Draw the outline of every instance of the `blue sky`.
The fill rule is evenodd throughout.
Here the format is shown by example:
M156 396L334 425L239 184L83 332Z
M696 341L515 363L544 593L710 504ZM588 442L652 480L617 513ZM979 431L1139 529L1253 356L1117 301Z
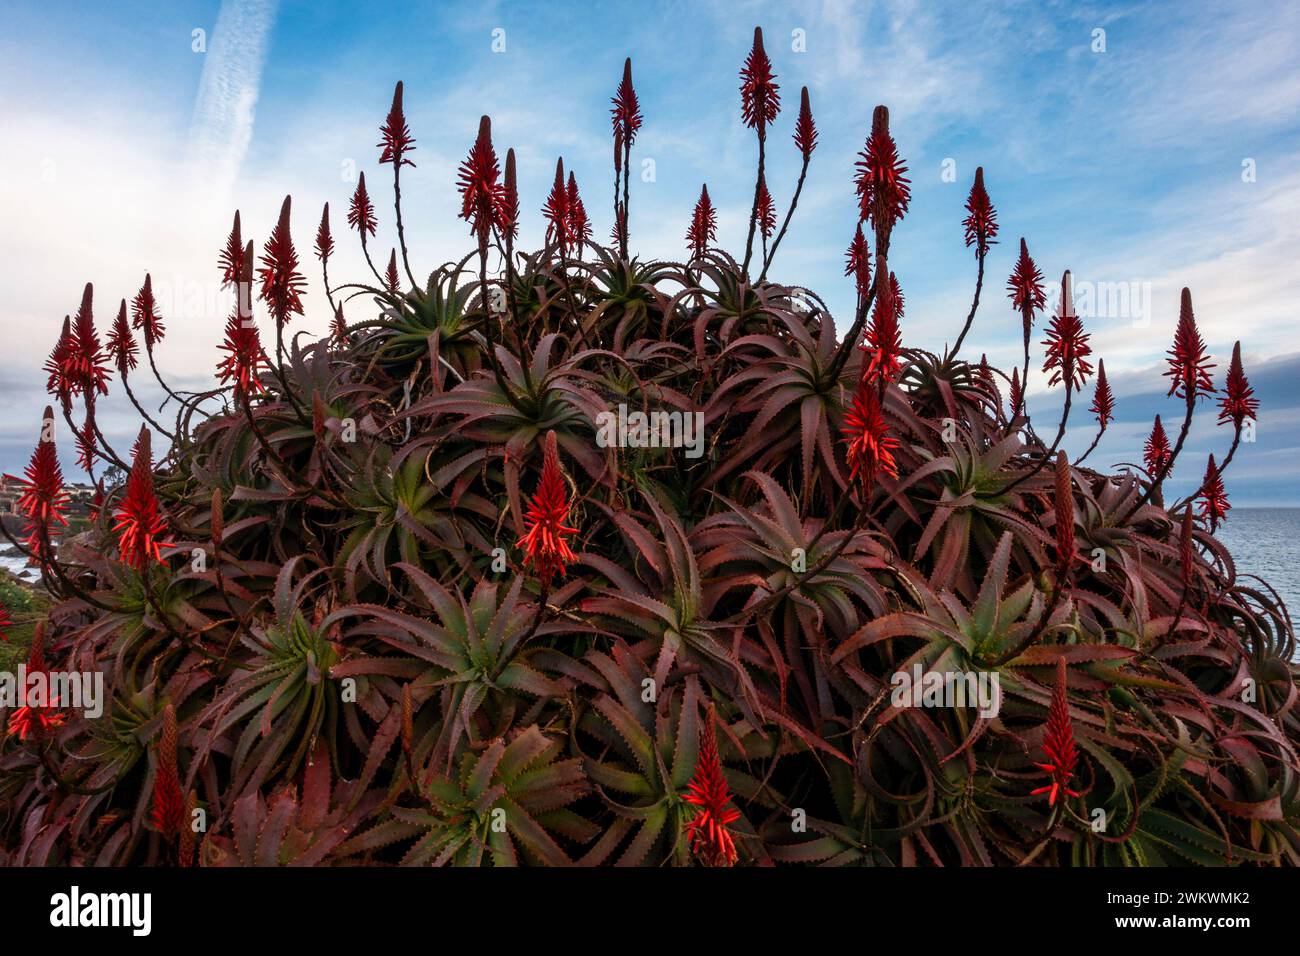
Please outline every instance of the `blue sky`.
M294 194L294 228L304 254L325 200L340 234L354 168L372 174L384 249L394 241L374 144L396 79L404 79L418 167L403 180L411 252L428 269L467 250L466 226L456 218L455 170L487 112L499 151L514 145L519 156L525 242L541 238L540 206L559 154L576 173L599 237L610 230L609 97L629 54L646 121L633 160L654 160L654 181L633 183L632 244L643 256L680 257L691 206L703 181L720 209L719 243L742 248L755 159L753 134L740 123L736 76L756 24L763 26L786 106L771 137L768 182L783 209L798 169L791 133L800 85L808 85L821 137L803 198L773 276L817 289L840 318L852 307L842 256L856 220L851 175L876 102L890 105L894 131L913 178L913 208L896 233L890 260L907 298L906 343L937 349L954 338L969 306L975 263L961 236L962 205L976 166L983 164L1004 240L990 255L984 301L970 342L1000 365L1018 353L1019 325L1002 292L1021 234L1050 279L1071 268L1080 287L1100 292L1083 316L1117 389L1120 419L1092 462L1133 461L1155 411L1178 412L1156 384L1183 285L1191 287L1202 332L1222 369L1237 337L1265 403L1257 443L1238 454L1228 485L1237 504L1300 504L1300 403L1296 330L1300 299L1300 73L1297 5L1005 3L393 3L357 14L352 3L235 1L105 5L9 0L0 13L0 207L9 213L0 241L0 469L15 471L29 454L43 400L37 371L86 280L95 282L101 326L150 270L167 307L169 336L158 355L167 375L192 388L207 383L228 304L217 289L214 254L239 207L249 236L265 238L285 193ZM1207 416L1192 440L1184 482L1229 438ZM110 399L103 423L125 446L132 418ZM323 330L327 319L315 276L306 327ZM360 276L360 256L347 241L333 274ZM1061 396L1045 392L1033 400L1040 422L1051 415ZM1083 426L1068 438L1079 449L1092 439ZM193 51L193 30L205 30L206 50ZM493 52L494 31L504 31L505 52Z

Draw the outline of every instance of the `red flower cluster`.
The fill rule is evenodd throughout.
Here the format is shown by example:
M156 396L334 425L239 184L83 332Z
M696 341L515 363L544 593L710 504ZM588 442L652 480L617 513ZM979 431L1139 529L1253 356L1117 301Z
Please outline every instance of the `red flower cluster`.
M68 499L54 441L54 421L52 407L45 406L41 432L37 445L21 479L6 475L7 479L15 481L23 489L16 502L17 511L27 519L24 531L26 538L24 545L36 561L43 562L53 556L46 553L45 543L50 541L55 525L68 525L64 514Z
M286 321L294 314L303 315L301 295L307 285L305 279L297 270L299 262L290 232L291 197L285 196L279 218L264 249L258 274L261 279L260 298L267 303L269 309L278 326Z
M377 230L377 223L374 207L367 190L365 183L364 171L359 176L358 183L351 200L348 216L348 223L351 228L357 229L364 245L367 234L373 236Z
M329 222L329 204L325 202L321 219L317 232L315 246L315 253L322 262L327 261L334 249L334 245Z
M1107 379L1104 367L1104 360L1099 360L1093 400L1090 410L1096 417L1103 432L1114 417L1114 410L1115 404L1113 395Z
M570 171L567 184L566 197L570 228L569 232L580 251L581 244L590 240L591 234L591 228L584 204L581 198L574 173Z
M142 330L147 350L151 351L154 345L162 341L165 334L165 329L158 311L152 288L151 275L146 274L143 285L132 301L132 324L135 329Z
M867 329L865 342L861 347L865 354L865 361L862 371L863 379L878 385L882 377L886 382L895 380L901 368L901 339L898 320L901 313L902 302L895 277L891 271L886 282L882 264L878 262L876 282L878 291L874 304L870 323Z
M127 307L125 299L123 299L106 342L107 354L125 380L129 371L138 366L138 348L131 331L127 318Z
M477 137L466 159L459 168L458 183L462 199L461 218L470 223L472 235L476 236L481 254L486 252L497 210L501 202L500 168L491 138L491 119L485 115L481 117Z
M246 402L250 395L266 390L260 379L261 369L269 367L269 361L262 347L258 328L252 316L250 302L242 301L243 296L227 321L224 332L224 340L218 348L228 354L217 364L218 379L222 385L233 384L236 399ZM245 272L241 281L246 287L251 286L253 251L251 241L241 258Z
M765 128L774 121L780 110L779 86L773 82L775 78L771 62L764 49L761 28L756 26L751 50L740 72L743 120L747 126L757 129L760 139L765 138Z
M796 145L800 152L805 163L808 161L817 144L818 133L811 113L809 97L807 86L801 89L801 101L793 138Z
M857 295L860 302L868 294L871 278L871 260L870 251L863 232L860 221L846 253L846 260L845 275L854 277Z
M556 574L565 576L567 564L577 560L566 539L577 534L579 529L567 525L570 507L567 487L560 467L556 434L551 430L545 439L544 462L539 484L525 515L526 532L516 545L525 550L525 564L532 567L543 585L549 587Z
M1259 401L1254 395L1254 390L1247 380L1242 366L1239 341L1235 343L1227 377L1223 396L1220 400L1220 412L1218 420L1221 425L1231 420L1239 429L1247 418L1254 420L1258 417Z
M1019 411L1023 400L1023 386L1020 380L1019 368L1013 368L1009 391L1009 401L1011 412L1013 416Z
M1148 474L1154 478L1164 470L1169 462L1172 454L1172 450L1167 436L1162 424L1161 418L1157 413L1152 430L1144 446L1144 463Z
M633 145L636 136L643 122L638 100L632 81L630 58L626 58L621 81L612 100L612 123L616 144L616 164L622 162L618 147Z
M764 239L770 239L776 227L776 210L764 177L760 175L757 193L757 220L760 231Z
M75 370L74 345L70 318L65 316L60 335L43 368L48 374L46 390L50 396L57 399L65 412L70 410L72 397L75 385L74 374Z
M1208 458L1207 469L1199 493L1201 499L1199 513L1209 523L1211 532L1217 531L1218 526L1226 517L1227 511L1230 509L1222 476L1221 469L1217 466L1213 453Z
M391 106L385 123L381 128L381 142L376 145L382 148L380 163L393 163L397 166L406 165L415 166L411 160L404 158L404 154L414 149L414 141L404 116L403 105L403 83L399 80L396 85Z
M850 479L860 475L864 488L873 486L879 473L897 478L897 469L893 453L899 446L897 440L891 435L880 405L879 386L864 377L859 383L851 405L845 415L842 431L848 446L846 456L851 470Z
M390 259L386 268L384 279L387 291L393 294L397 294L400 283L400 277L397 264L396 255L396 248L390 250Z
M177 765L177 752L179 736L174 706L170 702L164 707L161 735L157 746L151 822L169 842L175 842L179 838L184 822L184 798L181 790Z
M887 236L892 227L906 213L910 200L910 180L903 175L908 169L900 159L895 141L889 131L889 116L887 107L877 106L874 113L871 133L856 165L858 171L855 182L859 201L859 219L874 224L878 237Z
M21 740L42 736L45 732L61 726L67 720L67 715L59 711L52 701L47 701L47 706L32 706L24 705L16 708L10 716L7 726L7 732L11 735L16 735ZM45 630L44 623L39 622L36 627L32 642L29 648L27 671L28 675L47 672L44 656Z
M999 228L996 219L996 211L992 205L985 187L982 167L978 167L966 204L968 215L963 222L965 230L965 243L968 247L975 243L978 256L982 257L987 254L990 245L994 243Z
M1049 805L1054 806L1061 794L1074 798L1081 794L1069 788L1078 759L1072 724L1068 713L1066 664L1063 657L1058 659L1056 681L1043 742L1043 749L1048 761L1034 765L1052 776L1051 783L1032 791L1032 795L1049 793Z
M1088 342L1090 336L1083 331L1083 326L1073 307L1071 274L1068 270L1063 274L1060 307L1058 313L1054 315L1047 332L1047 338L1042 344L1047 348L1043 369L1044 373L1053 372L1048 383L1053 386L1064 381L1068 387L1079 391L1092 371L1092 365L1085 360L1092 350Z
M115 515L117 522L113 530L119 533L119 552L123 564L143 572L151 560L161 562L161 548L171 545L162 540L165 524L154 488L150 435L147 427L142 427L134 448L132 466L126 482L123 498Z
M716 238L716 212L711 202L706 184L702 186L701 194L693 211L691 225L687 232L686 239L694 257L699 257L707 250L708 244Z
M731 794L724 775L718 749L712 709L711 709L701 731L699 750L694 774L683 800L699 809L686 824L686 831L692 851L701 862L708 866L730 867L737 862L738 856L730 825L740 818L740 811L731 805Z
M1034 312L1046 306L1046 296L1042 282L1043 276L1033 259L1029 256L1025 240L1021 237L1019 255L1012 273L1008 280L1008 292L1013 308L1022 313L1024 341L1027 349L1032 328Z
M71 375L73 380L73 394L84 394L88 408L92 407L96 395L106 395L108 391L108 360L103 351L93 320L93 286L88 282L84 288L82 300L73 322L72 335Z
M1196 326L1189 289L1183 288L1181 298L1180 315L1175 335L1173 348L1169 351L1167 360L1169 367L1164 374L1172 379L1168 394L1191 401L1198 395L1215 391L1209 373L1213 365L1208 359L1205 345Z
M244 273L245 246L241 234L240 212L235 211L232 229L223 248L219 253L218 264L222 274L222 288L237 283Z

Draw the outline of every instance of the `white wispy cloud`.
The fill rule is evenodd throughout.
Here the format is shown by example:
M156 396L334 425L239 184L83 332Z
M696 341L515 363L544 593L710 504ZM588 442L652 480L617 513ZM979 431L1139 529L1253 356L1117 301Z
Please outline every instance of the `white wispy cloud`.
M198 91L190 134L191 157L197 175L225 192L233 183L251 142L263 67L277 6L276 0L226 0L222 3L210 41Z

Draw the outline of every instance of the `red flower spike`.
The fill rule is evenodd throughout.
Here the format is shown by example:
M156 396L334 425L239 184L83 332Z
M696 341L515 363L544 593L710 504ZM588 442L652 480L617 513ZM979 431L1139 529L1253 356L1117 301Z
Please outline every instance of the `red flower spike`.
M851 405L845 415L842 427L842 434L848 446L846 457L851 470L850 479L860 475L863 487L870 490L880 473L897 478L897 469L893 453L899 447L896 439L891 435L880 405L878 386L864 378L860 381Z
M845 276L854 275L857 297L861 300L868 294L871 280L871 258L869 249L860 222L846 254Z
M1044 277L1028 253L1026 241L1021 237L1019 257L1008 281L1008 294L1012 301L1013 308L1022 314L1023 339L1027 350L1032 330L1034 312L1043 309L1046 304L1046 296L1042 281Z
M702 188L700 196L693 211L691 225L685 237L694 257L703 256L710 242L716 238L717 217L705 184Z
M575 561L576 557L566 539L578 533L578 529L567 525L571 505L559 460L556 434L551 430L546 436L543 469L536 493L531 500L525 516L526 532L516 545L525 550L525 564L532 567L538 579L545 587L549 587L556 574L565 577L567 564Z
M137 570L143 572L151 561L162 562L161 548L171 546L161 538L166 528L154 487L150 434L146 427L142 427L134 449L131 469L126 482L124 494L115 516L117 522L113 530L120 533L118 542L120 557L124 564Z
M1193 312L1190 290L1183 287L1180 308L1180 315L1175 334L1174 346L1168 353L1168 368L1164 374L1172 379L1168 395L1174 395L1187 400L1215 391L1209 372L1214 366L1209 362L1205 345L1197 328Z
M1013 417L1019 412L1023 399L1022 393L1023 387L1020 379L1019 368L1013 367L1009 393L1009 400L1011 412Z
M161 733L156 751L156 763L151 821L169 842L174 842L179 838L184 821L184 799L181 791L177 766L178 732L174 707L169 703L164 707Z
M504 182L494 207L494 220L496 228L503 239L512 242L518 236L519 202L516 175L516 162L514 149L507 150L504 172Z
M382 148L380 163L393 163L398 166L404 165L415 166L411 160L404 158L405 153L414 150L414 141L404 116L403 105L403 82L397 81L395 88L392 103L385 122L381 129L381 141L376 145Z
M106 342L107 354L125 380L129 371L138 366L138 348L131 331L127 318L127 307L125 299L123 299Z
M266 390L260 379L260 372L271 367L260 342L260 333L249 309L246 315L240 313L252 303L240 302L227 321L224 334L225 338L219 349L228 354L217 364L217 374L222 385L233 385L236 398L246 402L251 395ZM246 248L244 283L251 286L253 250L251 241Z
M388 291L393 294L397 294L400 282L400 277L398 271L395 247L391 252L390 259L385 272L385 283Z
M579 246L590 239L591 233L590 225L574 174L570 171L567 186L567 208L569 232L575 244Z
M879 290L875 300L865 342L861 347L867 356L862 372L863 380L877 384L882 376L889 383L896 379L901 369L901 340L898 321L899 313L899 299L892 272L887 282L883 272L883 265L878 259L876 283Z
M1114 398L1105 373L1104 360L1099 360L1093 400L1090 410L1097 418L1100 428L1104 431L1110 421L1114 420Z
M9 734L18 736L20 740L41 737L48 731L62 725L67 720L67 714L59 712L55 701L50 701L44 706L22 706L15 708L8 721L7 730ZM46 664L44 655L45 629L44 622L38 622L29 649L27 668L27 674L46 673Z
M75 356L75 346L69 317L65 316L60 335L44 366L44 371L48 372L47 391L52 398L56 398L65 411L70 411L72 397L77 388L75 376L76 365Z
M802 156L804 163L808 161L817 144L818 134L811 112L808 90L806 86L801 89L801 103L793 137L794 141Z
M496 211L501 203L500 169L491 138L491 120L485 115L480 118L477 137L466 159L459 168L458 185L462 199L461 218L470 223L472 235L477 237L480 254L486 253Z
M54 420L52 407L46 406L37 445L21 480L6 474L5 478L16 482L22 490L15 504L16 510L26 518L24 545L38 563L52 556L46 554L44 543L50 539L55 525L68 525L64 513L69 502L54 440Z
M557 245L562 256L567 254L573 242L572 229L572 218L569 208L569 194L564 178L563 161L561 157L557 162L555 178L552 188L543 206L542 212L548 223L546 234L546 243Z
M1080 390L1093 369L1085 358L1092 353L1088 341L1090 337L1085 331L1073 307L1071 274L1068 270L1063 274L1060 307L1049 326L1046 339L1042 344L1047 348L1043 369L1044 373L1053 372L1048 383L1053 386L1064 381L1069 388Z
M238 281L244 272L243 263L245 249L241 235L240 213L236 210L231 232L224 247L219 254L219 267L222 273L222 288L231 285Z
M643 120L639 107L638 99L632 83L631 62L627 57L624 66L623 75L612 101L611 115L613 130L617 144L616 149L616 162L621 162L619 147L632 147Z
M321 219L317 232L315 246L315 253L320 260L327 261L334 249L334 245L329 222L329 204L325 202Z
M374 236L377 230L377 221L373 204L366 189L364 171L359 176L358 183L351 200L348 216L348 225L358 231L364 243L367 234Z
M89 403L86 406L86 417L81 428L74 431L78 467L90 474L98 452L94 429L94 405Z
M980 362L976 369L976 375L979 385L990 395L997 395L997 391L996 382L991 368L988 363L986 354L982 354Z
M1054 501L1054 520L1056 552L1056 564L1058 577L1063 577L1071 568L1076 558L1075 515L1071 470L1068 457L1063 450L1058 450L1055 462Z
M743 120L747 126L757 129L760 139L765 138L765 128L774 121L780 110L779 86L774 81L775 77L770 60L764 49L761 27L756 26L751 50L740 72Z
M146 273L144 284L132 301L132 328L143 331L143 336L147 350L151 351L154 345L162 341L165 334L165 329L158 311L152 288L151 275Z
M291 197L285 196L279 218L264 249L258 274L261 279L260 298L267 303L270 312L278 325L283 324L294 314L303 315L301 296L306 286L306 280L297 270L299 262L290 232Z
M732 796L724 774L717 744L714 713L711 707L700 733L699 750L694 774L683 797L684 801L698 808L685 827L692 852L706 866L730 867L737 862L738 857L732 832L727 828L742 815L731 803Z
M237 310L226 321L224 342L218 348L227 355L218 362L217 372L221 385L233 385L235 395L245 402L253 394L265 391L259 372L270 367L269 360L261 346L259 329L252 320L241 321Z
M968 248L974 243L978 257L986 255L990 245L995 243L999 228L996 219L996 211L992 205L985 187L982 167L977 167L975 178L966 202L967 218L962 222L965 229L965 242Z
M1220 401L1219 425L1231 421L1239 429L1247 418L1255 421L1258 417L1259 401L1254 395L1254 391L1247 379L1242 366L1240 350L1240 340L1234 344L1233 352L1225 385L1223 396Z
M1161 417L1156 415L1152 431L1145 444L1143 453L1145 466L1148 473L1153 478L1161 473L1171 458L1172 450L1167 436L1162 424Z
M335 305L334 315L331 321L330 332L330 336L333 343L337 346L341 346L346 343L348 334L346 322L344 316L341 301Z
M93 320L93 286L87 282L83 292L83 297L72 324L72 336L73 394L85 394L88 402L93 402L95 394L104 395L108 394L109 362L103 351Z
M898 156L897 146L889 131L889 115L886 106L876 106L871 133L856 165L858 171L855 182L860 204L860 220L872 222L879 236L887 236L893 226L907 211L910 200L910 180L903 175L907 169Z
M758 225L764 239L770 239L775 230L776 224L776 210L771 196L766 185L765 176L760 176L757 197Z
M1056 681L1042 745L1047 761L1034 765L1051 776L1051 784L1032 791L1031 795L1049 793L1049 806L1053 806L1062 794L1069 797L1077 797L1081 794L1069 788L1077 764L1078 758L1072 725L1068 710L1066 664L1063 657L1058 657Z
M1216 532L1219 524L1225 519L1230 506L1228 502L1221 471L1217 465L1213 453L1209 458L1206 472L1199 493L1201 501L1199 511L1200 516L1208 522L1212 533Z

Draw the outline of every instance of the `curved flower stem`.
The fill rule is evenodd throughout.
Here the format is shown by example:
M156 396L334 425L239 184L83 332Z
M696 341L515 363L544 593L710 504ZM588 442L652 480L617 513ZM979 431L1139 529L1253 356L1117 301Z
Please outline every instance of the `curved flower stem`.
M1104 434L1106 430L1106 426L1102 425L1087 450L1078 458L1073 463L1073 467L1078 467L1095 449L1099 443L1100 439Z
M777 251L790 223L796 208L804 185L809 164L810 156L806 156L803 161L796 187L781 228L778 232L769 251L765 253L763 268L758 279L759 283L763 282L774 259Z
M127 394L132 404L150 426L163 435L169 440L174 440L174 434L161 426L153 419L139 402L131 389L127 375L123 373L122 378L122 383Z
M758 207L760 188L764 178L765 162L765 132L760 125L758 140L758 170L754 190L754 196L749 224L745 255L742 267L742 273L747 277L753 249L753 243L758 214Z
M630 239L630 228L629 211L630 195L629 191L631 142L625 140L624 147L622 225L620 230L621 250L621 258L625 260L629 259L628 247Z
M1066 394L1062 418L1055 438L1051 446L1045 452L1034 467L1009 483L994 494L993 497L1000 497L1006 494L1025 481L1039 473L1048 461L1054 457L1057 449L1065 433L1072 404L1072 398L1073 390L1067 377L1066 382Z
M418 288L419 285L414 278L409 262L401 210L400 173L402 162L400 155L394 158L394 185L396 226L404 268L413 287Z
M361 246L363 250L363 254L368 265L375 276L378 283L378 288L387 288L387 283L375 267L368 250L368 247L365 236L365 230L363 227L360 231Z
M986 253L982 252L978 256L978 263L977 280L972 305L964 326L953 347L950 356L957 355L971 327L979 305L985 270L985 259Z
M108 442L100 429L96 420L90 416L89 421L100 444L111 460L113 464L125 471L129 471L129 465L119 456Z
M176 393L172 391L162 378L156 365L151 343L146 342L146 352L150 366L157 381L164 390L170 397L178 402L183 401ZM163 406L167 403L164 401Z
M1124 516L1121 523L1127 523L1138 510L1148 502L1161 487L1165 479L1172 470L1176 460L1184 445L1189 432L1195 409L1195 389L1187 389L1185 417L1175 446L1168 459L1136 502Z
M858 311L853 324L840 345L834 360L829 368L829 376L832 383L837 381L849 356L856 346L877 293L876 283L873 279L872 285L867 295L859 304Z

